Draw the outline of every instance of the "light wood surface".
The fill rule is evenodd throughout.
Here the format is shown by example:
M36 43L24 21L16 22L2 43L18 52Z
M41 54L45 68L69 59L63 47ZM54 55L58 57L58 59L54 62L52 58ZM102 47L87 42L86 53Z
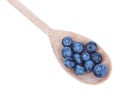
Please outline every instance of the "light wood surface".
M48 35L49 38L54 52L56 56L56 57L58 60L63 69L69 74L78 80L85 83L90 84L98 84L106 80L107 80L110 75L112 69L111 62L109 57L105 52L100 46L98 46L98 50L97 51L102 54L103 59L102 62L102 63L106 65L108 69L108 73L107 73L106 77L102 78L98 78L93 75L93 73L85 73L84 75L80 76L76 75L73 73L73 69L69 69L65 67L63 63L63 59L61 55L61 51L62 47L61 41L65 36L69 36L72 37L73 41L78 41L84 43L82 44L86 44L88 41L92 41L90 39L78 34L76 34L72 32L64 31L60 30L56 30L51 28L41 20L28 9L21 3L17 0L6 0L11 4L25 16L32 22L41 30ZM59 72L58 73L59 75Z
M50 27L39 18L34 14L31 12L33 11L31 11L27 8L20 2L17 0L9 0L7 1L11 4L18 10L26 17L33 23L41 30L45 33L48 34L48 30L51 29Z

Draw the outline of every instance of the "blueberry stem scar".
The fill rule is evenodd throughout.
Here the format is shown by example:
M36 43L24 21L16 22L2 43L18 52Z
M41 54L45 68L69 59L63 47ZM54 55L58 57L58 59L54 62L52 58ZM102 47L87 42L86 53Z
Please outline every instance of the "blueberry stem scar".
M58 30L50 28L49 26L34 14L21 3L17 0L6 0L12 5L20 12L26 17L41 30L48 36L53 50L55 55L58 60L58 61L64 70L70 75L76 79L84 83L91 84L98 84L104 82L106 80L107 80L111 73L112 68L111 61L109 57L105 51L98 45L98 47L97 52L101 53L103 58L101 63L103 63L108 69L107 75L103 78L99 78L95 77L93 73L84 73L84 75L80 76L74 74L73 71L74 73L73 69L65 68L67 67L63 64L64 59L61 54L61 50L63 46L61 44L61 40L66 36L72 37L73 41L78 42L83 42L81 43L85 44L90 41L92 41L92 40L88 38L78 34L68 31ZM89 46L85 48L88 48L88 52L92 53L96 48L94 48L94 50L91 50L91 46ZM80 52L83 50L80 48L76 49L75 48L75 52ZM75 66L74 65L73 63L68 64L70 65L66 65L69 66L71 68L71 66ZM77 67L78 69L80 68L78 67ZM59 75L59 74L60 73L56 74ZM79 73L78 71L77 73ZM64 76L63 77L64 79Z

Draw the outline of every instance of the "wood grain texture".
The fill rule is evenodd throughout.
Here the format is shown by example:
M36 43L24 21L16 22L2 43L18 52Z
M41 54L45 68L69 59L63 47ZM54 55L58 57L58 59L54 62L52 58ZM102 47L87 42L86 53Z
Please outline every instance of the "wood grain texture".
M62 39L66 36L69 36L74 40L72 41L81 42L85 45L88 41L92 41L90 39L85 37L81 35L76 34L72 32L64 31L60 30L56 30L52 29L40 19L28 9L21 3L17 0L6 0L11 4L19 11L25 16L34 24L45 33L46 33L50 40L52 47L53 50L60 64L65 71L73 77L82 82L89 84L98 84L106 80L107 80L110 75L112 69L111 62L109 57L105 52L99 45L98 48L97 52L101 53L102 57L103 58L102 63L106 65L108 69L108 73L107 73L106 77L102 78L98 78L93 75L93 73L86 73L83 75L82 76L76 75L73 73L73 69L69 69L64 66L63 62L63 58L61 54L61 50L63 47L61 43Z

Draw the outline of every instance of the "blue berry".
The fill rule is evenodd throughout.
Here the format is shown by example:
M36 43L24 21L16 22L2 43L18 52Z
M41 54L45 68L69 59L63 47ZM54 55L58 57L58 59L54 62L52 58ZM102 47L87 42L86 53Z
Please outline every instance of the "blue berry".
M92 53L96 51L97 47L96 43L92 41L91 41L86 44L86 48L87 52Z
M81 59L84 61L86 61L90 59L90 54L86 52L83 52L81 56Z
M85 66L84 66L86 71L89 72L91 72L92 71L94 66L94 62L90 60L89 60L85 62Z
M62 55L64 58L69 57L73 56L72 55L72 51L71 48L68 47L64 47L62 50Z
M74 58L70 57L66 57L68 58L64 58L67 60L74 61Z
M75 44L74 42L72 48L75 53L81 53L82 52L84 48L83 49L83 44L79 42L75 42Z
M64 63L64 65L68 68L73 68L76 64L77 63L73 62L73 59L68 57L69 58L65 58Z
M105 77L108 71L107 67L106 66L102 64L99 64L95 66L94 69L94 75L99 78L101 78Z
M85 71L84 67L80 66L81 65L76 65L74 69L74 73L77 75L83 75Z
M96 52L95 54L94 52L91 56L91 60L92 59L94 63L98 64L102 62L102 58L101 54L100 54Z
M64 37L62 41L62 45L65 46L71 46L72 45L72 41L71 37Z
M73 57L75 62L80 65L82 64L82 60L81 59L80 54L74 54Z

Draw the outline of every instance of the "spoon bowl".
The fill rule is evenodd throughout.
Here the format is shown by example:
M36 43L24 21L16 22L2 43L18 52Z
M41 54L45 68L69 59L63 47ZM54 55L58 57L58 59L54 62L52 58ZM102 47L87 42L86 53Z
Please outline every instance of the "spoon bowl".
M55 30L51 28L35 15L21 3L17 0L7 0L7 1L23 14L25 16L33 23L49 37L52 47L53 50L60 64L65 71L73 77L82 82L89 84L97 84L102 82L106 80L107 80L110 75L111 71L112 68L110 59L109 57L102 48L98 45L97 53L98 51L102 56L103 60L102 58L102 64L106 65L107 69L108 67L108 72L106 76L103 78L98 78L92 73L84 73L86 74L79 76L81 75L78 75L74 74L73 69L69 69L64 66L63 62L63 58L61 54L61 50L63 47L61 43L62 39L66 36L70 36L71 37L73 41L78 42L80 42L84 44L84 46L87 42L91 41L90 39L78 34L72 32L59 30Z
M107 80L110 75L111 71L112 67L111 69L112 65L111 67L111 62L109 57L103 49L98 45L97 53L98 52L102 55L102 59L103 58L101 63L105 65L106 65L107 69L108 67L108 72L106 76L103 78L97 78L92 72L90 73L86 73L83 75L79 76L75 74L74 73L73 69L66 68L64 64L63 65L64 60L61 54L61 50L63 47L61 43L62 39L66 36L70 36L73 40L73 41L77 42L81 42L85 45L87 42L91 41L90 39L78 34L72 32L59 30L51 30L50 34L49 36L52 47L53 50L56 56L56 57L58 60L63 69L69 74L73 77L80 81L81 81L88 84L97 84L102 82L106 80Z

